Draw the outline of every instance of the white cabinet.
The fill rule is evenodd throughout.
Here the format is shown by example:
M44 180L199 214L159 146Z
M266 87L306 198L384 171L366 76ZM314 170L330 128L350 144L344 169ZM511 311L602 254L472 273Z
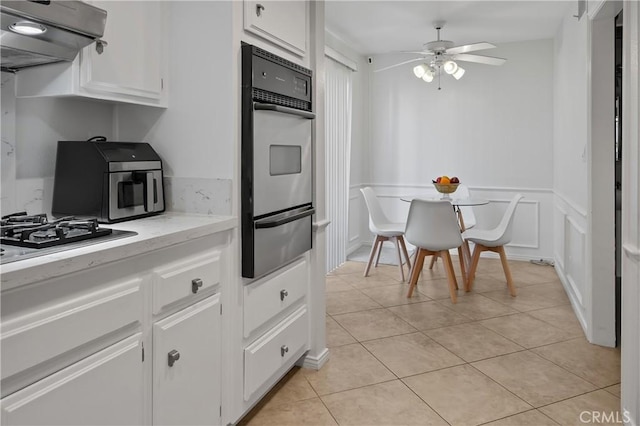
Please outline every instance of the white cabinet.
M275 0L244 0L244 29L296 54L303 57L308 50L307 45L308 0L291 0L287 1Z
M221 383L220 376L221 316L220 295L217 294L186 308L154 324L153 329L153 375L154 379L153 394L153 425L189 425L220 424Z
M97 51L94 43L82 50L73 62L65 62L24 69L16 74L16 97L69 96L84 97L111 101L163 107L167 107L167 61L165 43L165 6L162 1L92 1L91 3L107 11L107 21L103 38L108 44L100 55Z
M137 333L42 380L17 392L2 400L2 425L139 425L144 423L144 388L141 333Z

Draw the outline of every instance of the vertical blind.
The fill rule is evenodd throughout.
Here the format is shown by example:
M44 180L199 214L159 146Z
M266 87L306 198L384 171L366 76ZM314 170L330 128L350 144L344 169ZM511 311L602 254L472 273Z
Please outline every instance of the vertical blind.
M332 271L346 261L346 251L348 243L348 219L351 137L352 101L352 71L345 66L326 56L325 116L326 182L325 181L327 218L331 222L327 229L327 244L326 267L328 272Z

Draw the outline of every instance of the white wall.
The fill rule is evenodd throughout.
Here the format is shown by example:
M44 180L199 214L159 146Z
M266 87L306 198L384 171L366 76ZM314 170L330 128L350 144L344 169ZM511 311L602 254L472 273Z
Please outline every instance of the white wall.
M496 224L510 198L517 192L523 192L525 199L516 211L516 235L507 250L512 258L552 258L553 118L553 40L539 40L505 44L491 51L491 55L507 58L506 64L499 67L469 63L460 64L467 70L464 77L457 81L447 75L442 77L440 91L436 80L429 84L413 77L411 64L370 75L370 138L360 153L369 172L361 184L373 186L382 199L388 214L398 220L404 220L409 205L398 198L416 194L435 195L430 180L442 174L456 175L470 187L473 195L491 199L490 206L474 208L480 226L491 226ZM407 55L380 55L373 58L372 70L407 59ZM371 241L368 232L362 232L360 242Z

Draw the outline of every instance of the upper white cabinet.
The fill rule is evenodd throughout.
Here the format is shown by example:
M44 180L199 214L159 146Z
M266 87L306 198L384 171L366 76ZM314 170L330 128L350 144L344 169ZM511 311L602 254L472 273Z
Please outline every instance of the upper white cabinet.
M83 49L72 63L66 62L24 69L18 72L16 78L16 97L75 96L111 101L163 107L167 107L167 60L165 44L165 6L162 1L92 1L91 3L107 11L107 21L103 40L107 43L102 53L98 53L95 43Z
M307 53L307 29L308 1L250 0L244 0L244 29L302 57Z

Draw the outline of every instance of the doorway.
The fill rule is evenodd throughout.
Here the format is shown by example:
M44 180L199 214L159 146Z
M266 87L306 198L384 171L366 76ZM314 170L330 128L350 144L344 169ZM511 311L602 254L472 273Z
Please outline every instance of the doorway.
M622 16L623 12L620 12L615 19L615 118L615 151L614 155L615 161L615 271L616 275L615 284L615 299L616 321L615 327L616 333L616 346L620 347L621 341L621 319L622 251L622 138L622 73L623 33Z

